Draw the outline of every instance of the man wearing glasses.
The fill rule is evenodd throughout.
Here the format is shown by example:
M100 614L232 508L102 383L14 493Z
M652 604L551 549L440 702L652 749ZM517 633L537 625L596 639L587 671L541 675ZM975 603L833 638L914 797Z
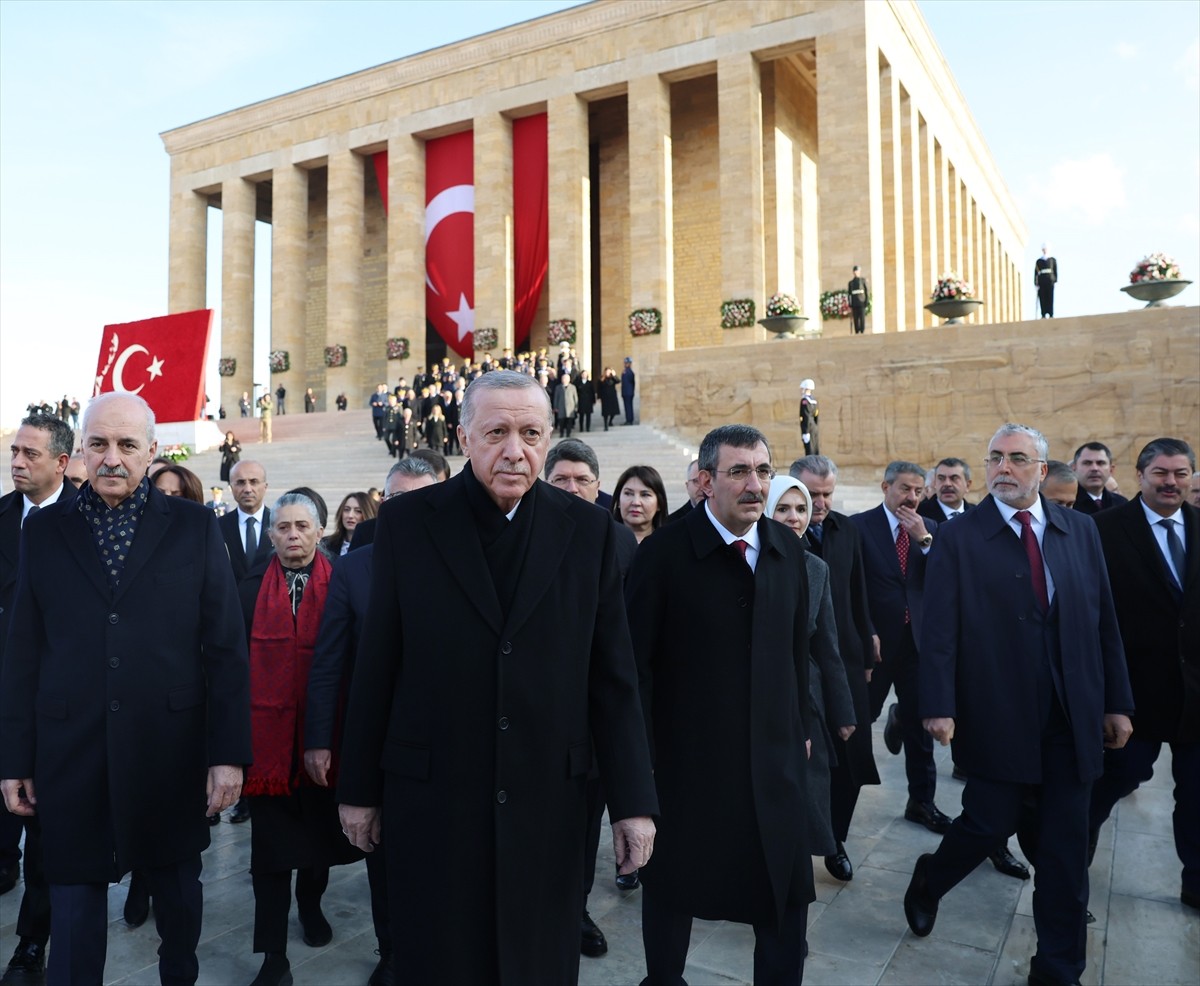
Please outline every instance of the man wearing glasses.
M808 717L807 581L802 545L788 529L762 516L773 471L768 444L760 431L745 425L726 425L709 432L699 448L699 474L707 498L680 522L663 527L640 545L626 584L626 604L642 688L661 810L654 858L642 869L643 895L642 927L649 986L682 983L693 918L736 921L754 926L754 982L799 983L802 977L808 905L814 894L805 820Z
M912 933L926 937L933 929L940 900L1021 825L1032 836L1035 877L1033 908L1038 944L1029 969L1029 983L1078 983L1085 965L1088 888L1088 813L1092 782L1103 773L1103 747L1122 748L1131 733L1132 694L1099 536L1094 522L1039 497L1039 484L1046 475L1047 443L1038 430L1007 423L992 437L985 462L989 494L977 508L938 529L938 546L930 556L926 580L927 617L922 626L918 705L925 729L943 745L953 741L954 762L967 773L961 811L935 853L919 857L903 905Z

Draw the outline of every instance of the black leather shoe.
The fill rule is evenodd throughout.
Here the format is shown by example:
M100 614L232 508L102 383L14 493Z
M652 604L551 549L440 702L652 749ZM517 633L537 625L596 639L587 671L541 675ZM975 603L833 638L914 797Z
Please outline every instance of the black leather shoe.
M952 819L939 810L933 802L920 803L910 798L907 803L904 815L905 819L922 825L936 834L945 834L949 829L952 823Z
M898 714L898 704L893 702L889 708L883 734L885 746L891 754L898 755L902 748L902 737Z
M125 923L132 928L137 928L143 925L149 917L150 909L150 897L147 879L139 871L135 870L131 873L128 893L123 912Z
M842 843L838 841L836 854L824 856L824 864L829 874L839 881L848 882L853 878L853 868Z
M603 933L591 918L585 908L582 914L581 927L581 954L590 957L598 957L604 955L608 949L607 942Z
M626 874L617 873L615 879L616 887L622 891L631 891L637 889L640 885L639 871L635 870L632 873Z
M229 812L228 821L234 824L240 824L250 819L250 807L245 798L240 798Z
M249 986L293 986L294 979L290 969L290 964L285 953L277 953L269 952L264 954L264 960L259 972Z
M1031 969L1027 980L1028 986L1079 986L1078 980L1073 980L1069 982L1060 980L1042 975L1036 972Z
M964 782L967 780L967 775L956 765L954 765L952 771L952 779Z
M20 865L19 860L0 868L0 895L4 895L14 888L20 876Z
M910 884L905 894L903 903L906 920L913 933L919 937L928 936L933 929L937 915L939 900L929 895L927 889L924 868L926 861L932 858L931 854L924 854L918 858Z
M1183 905L1196 909L1200 909L1200 893L1185 889L1181 890L1180 899Z
M378 952L380 959L378 963L367 982L367 986L397 986L399 980L394 959L394 953L389 949L380 948Z
M7 986L45 986L45 946L27 938L22 938L14 951L12 958L0 982Z
M1022 880L1028 880L1031 875L1026 865L1021 862L1005 846L988 856L996 870L1005 875Z
M318 904L315 908L298 910L303 933L302 937L305 944L314 948L323 947L331 942L333 935L332 929Z
M209 816L207 820L210 827L215 827L220 823L221 817L220 812L215 812L213 815Z

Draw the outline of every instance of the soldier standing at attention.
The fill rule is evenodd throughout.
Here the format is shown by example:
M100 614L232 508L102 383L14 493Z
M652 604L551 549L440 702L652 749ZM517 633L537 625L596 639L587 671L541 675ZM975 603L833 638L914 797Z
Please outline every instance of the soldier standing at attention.
M1037 286L1040 312L1040 318L1054 317L1054 293L1058 272L1056 259L1049 255L1049 243L1042 243L1042 256L1035 261L1035 282Z

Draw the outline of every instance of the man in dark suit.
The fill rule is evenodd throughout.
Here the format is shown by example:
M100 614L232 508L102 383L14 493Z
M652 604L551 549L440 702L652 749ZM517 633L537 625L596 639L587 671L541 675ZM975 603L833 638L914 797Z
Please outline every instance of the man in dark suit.
M0 688L0 785L9 811L41 819L52 919L49 979L54 982L100 982L107 948L107 887L135 867L146 872L154 898L163 982L193 983L199 972L195 953L201 926L200 852L210 843L206 817L234 802L240 790L243 766L250 758L248 665L236 594L215 518L203 505L161 494L145 477L156 450L153 413L142 399L128 393L108 393L92 400L83 417L83 444L90 482L72 499L46 507L24 525L22 560Z
M1093 441L1080 446L1075 452L1071 465L1078 479L1079 487L1074 509L1084 513L1093 514L1127 502L1126 498L1117 493L1110 492L1106 486L1112 474L1112 455L1110 449L1101 442Z
M852 695L857 722L870 721L869 684L879 655L879 641L871 624L861 538L857 527L847 516L831 509L837 480L837 465L827 456L811 454L793 462L788 473L806 485L812 500L811 521L807 533L808 549L824 560L829 569L829 580L838 639L838 647ZM847 881L853 878L853 867L844 845L862 785L880 784L869 729L856 729L848 741L832 734L838 761L831 767L831 820L838 851L824 859L827 871L838 880Z
M552 429L549 402L536 380L513 371L493 370L469 385L458 434L469 463L450 480L384 503L375 531L372 589L351 689L338 790L343 826L352 842L368 852L383 844L389 875L392 943L412 980L451 983L510 982L573 982L578 975L586 778L594 749L607 790L617 860L625 873L644 865L652 846L657 805L620 586L612 516L538 480ZM422 557L422 592L415 596L403 577L412 557ZM433 645L445 638L446 626L454 626L454 652Z
M895 461L887 465L881 487L885 496L881 505L850 517L861 535L871 619L880 642L880 659L869 684L871 722L877 719L893 684L898 701L889 708L884 737L889 751L895 754L904 749L908 794L904 817L940 834L948 830L951 820L935 804L936 775L930 738L921 725L917 710L917 682L926 560L938 525L916 513L924 485L924 469L913 462Z
M230 482L237 507L235 512L227 513L219 519L220 530L228 551L228 555L236 583L242 581L249 571L271 554L272 548L267 532L270 525L270 509L263 504L268 487L264 466L255 460L244 460L235 464L230 474Z
M699 471L698 460L693 459L688 465L685 476L685 493L687 498L681 506L667 516L665 523L669 524L684 518L697 506L703 502L702 485L699 478Z
M934 496L920 501L917 511L921 516L941 523L959 516L973 505L964 499L971 488L972 481L970 467L963 459L950 457L939 460L934 470Z
M624 360L624 367L620 379L620 387L625 416L625 425L634 425L634 406L636 386L636 376L632 366L632 358L627 356Z
M663 527L640 545L626 585L626 600L655 760L655 779L662 808L655 857L643 871L642 928L647 970L644 986L678 985L682 979L693 919L730 920L754 926L754 982L799 984L802 979L807 909L814 895L806 822L807 742L811 734L808 694L808 583L802 545L791 531L762 515L773 471L766 439L756 428L730 424L711 431L700 444L699 462L706 503L679 523Z
M1033 908L1038 944L1030 966L1029 983L1078 983L1085 964L1086 938L1088 806L1092 782L1102 771L1102 744L1120 748L1129 737L1132 697L1099 538L1094 523L1038 497L1048 455L1042 434L1023 425L1005 424L988 443L987 499L963 517L939 528L927 575L928 608L921 637L920 712L928 732L942 744L954 741L953 759L967 774L960 813L936 852L919 857L903 905L912 932L928 936L935 922L939 900L1021 825L1028 824L1036 840Z
M1135 702L1134 734L1124 748L1106 753L1103 775L1093 786L1090 815L1091 845L1093 852L1100 828L1116 803L1150 778L1163 743L1170 743L1175 787L1174 832L1176 849L1183 865L1181 902L1200 909L1200 512L1185 500L1196 459L1189 444L1173 438L1160 438L1148 444L1139 454L1136 469L1141 493L1132 502L1098 514L1095 518L1111 584Z
M0 669L4 663L4 650L16 587L21 529L26 519L60 500L68 500L75 495L75 487L64 479L75 439L72 428L58 417L37 414L23 419L11 444L11 477L14 490L0 499ZM20 874L20 837L25 834L24 888L16 925L17 945L4 977L5 982L40 981L44 973L45 951L50 932L50 899L43 865L40 822L36 815L23 817L5 810L0 818L0 875L6 892L14 886Z

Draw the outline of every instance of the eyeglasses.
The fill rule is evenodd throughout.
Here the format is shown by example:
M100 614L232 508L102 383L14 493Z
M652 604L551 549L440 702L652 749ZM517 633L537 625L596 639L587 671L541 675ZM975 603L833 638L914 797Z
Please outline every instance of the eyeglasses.
M751 474L755 475L761 484L767 484L775 477L776 473L772 467L764 465L753 469L747 466L740 465L724 470L714 470L715 473L727 475L733 482L744 482L748 480Z
M389 493L383 495L381 502L385 502L390 500L403 494L404 490L400 490Z
M984 460L984 465L993 468L999 468L1006 459L1013 468L1024 468L1036 463L1043 463L1047 460L1030 457L1023 453L1006 454L992 451Z
M553 477L549 480L550 484L557 488L564 489L568 488L572 484L585 489L591 487L599 482L598 478L590 477L586 478L574 476L560 476Z

